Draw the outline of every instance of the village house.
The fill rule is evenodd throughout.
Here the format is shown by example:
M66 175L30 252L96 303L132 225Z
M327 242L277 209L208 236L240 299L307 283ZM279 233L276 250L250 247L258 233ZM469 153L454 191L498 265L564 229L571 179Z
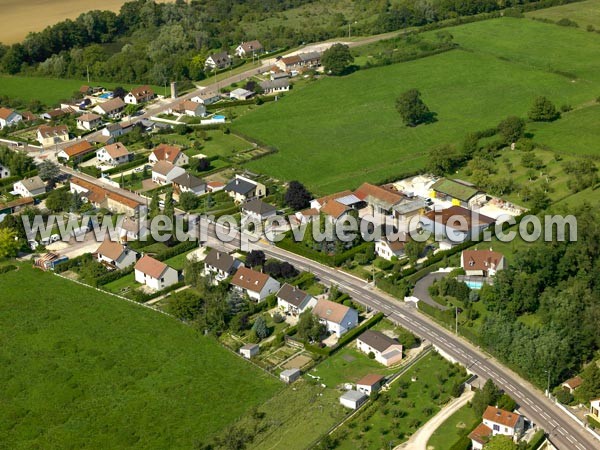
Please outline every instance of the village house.
M125 107L124 101L120 97L116 97L105 102L97 104L92 110L95 113L114 119L118 119L120 118Z
M101 148L96 152L96 156L99 164L104 164L112 166L116 166L130 161L133 155L126 147L126 146L119 142L107 145Z
M77 128L81 130L85 130L90 131L95 129L101 126L103 122L102 121L102 117L97 114L93 113L85 113L77 118L76 123L77 121Z
M233 276L241 265L241 261L226 253L215 249L211 249L204 260L204 266L203 275L209 277L215 285L232 276Z
M21 115L14 110L9 108L0 107L0 129L3 129L5 127L9 127L15 125L23 119L22 115Z
M46 192L46 185L44 181L38 176L27 178L17 182L13 186L13 192L17 195L24 197L34 197L42 194Z
M235 48L235 54L240 58L253 57L262 53L263 53L264 49L261 43L257 40L251 40L253 41L243 42Z
M335 222L344 218L350 211L358 209L362 204L361 200L354 195L352 191L347 190L340 192L316 199L311 200L310 205L311 208L325 215L330 221ZM306 216L306 220L310 221L309 216ZM311 211L307 211L309 214Z
M82 200L88 202L97 208L105 208L115 213L125 214L130 217L136 216L142 206L142 203L118 193L110 191L98 185L76 177L72 177L70 181L70 192L77 192L82 196Z
M150 164L154 164L160 161L166 161L176 166L180 167L189 164L189 157L182 151L180 147L167 144L161 143L153 150L148 159Z
M28 122L32 122L38 119L38 116L29 111L25 111L21 113L22 119L24 121Z
M8 177L10 177L11 172L9 168L9 167L0 164L0 179Z
M579 376L575 376L575 377L568 379L560 386L571 394L573 394L576 389L583 383L583 379Z
M148 287L156 291L164 289L178 282L179 278L178 272L164 263L146 255L139 259L135 265L135 281L139 283L144 284Z
M260 348L258 344L246 344L239 349L239 353L246 359L250 359L258 354L259 354Z
M107 239L106 239L96 251L97 261L113 269L123 270L136 262L137 257L137 253L126 246L120 243Z
M156 162L152 168L152 182L163 185L171 183L176 178L186 173L184 169L180 167L176 166L171 163L167 161L160 161Z
M152 100L155 96L154 92L148 85L144 85L133 89L124 97L124 103L129 104L138 105Z
M237 271L233 277L231 283L237 291L244 293L253 300L260 302L264 300L268 295L276 293L280 287L280 283L268 275L242 266Z
M357 198L364 202L367 206L369 215L373 217L374 221L378 223L390 225L397 229L406 229L406 221L411 217L419 214L424 205L423 200L410 199L394 189L388 186L378 186L368 183L363 183L354 193Z
M519 439L524 430L524 418L520 415L516 413L503 410L492 406L488 406L483 415L483 422L469 434L472 444L472 450L482 450L490 438L498 434L507 436L511 438L515 441Z
M81 161L83 157L94 152L95 148L91 144L91 143L85 140L82 140L78 142L65 148L57 153L57 159L67 161L72 160L77 161Z
M321 66L321 59L322 53L318 52L307 52L303 53L299 53L298 55L300 59L299 65L303 67L311 68L315 68Z
M354 390L349 390L339 397L340 404L348 408L355 410L364 404L368 399L367 395L361 392Z
M390 366L399 363L402 359L402 353L403 347L398 341L378 331L367 330L358 337L357 342L357 349L366 354L373 353L376 361L386 366Z
M319 299L311 312L319 318L320 322L326 326L327 333L335 334L338 338L351 329L357 326L358 322L358 312L354 309L341 304L324 299Z
M590 400L590 413L589 413L595 421L600 422L600 399Z
M206 183L201 179L186 172L172 179L173 189L173 195L175 200L179 201L179 196L183 193L187 192L192 193L195 195L203 195L206 191Z
M253 221L261 223L272 217L276 216L278 210L273 206L259 199L256 198L244 203L243 203L241 207L242 219L242 223L249 221Z
M175 107L173 111L179 114L188 116L193 117L202 117L206 116L206 108L203 104L195 102L190 100L187 100L182 102Z
M35 200L31 197L24 197L22 198L18 198L11 201L7 203L0 203L0 222L2 221L1 217L5 214L13 214L22 210L30 206L34 206Z
M382 375L372 374L368 374L356 382L356 390L368 396L380 390L384 383L385 379Z
M207 184L207 192L210 193L214 193L223 190L225 187L225 183L218 181L209 181Z
M216 92L202 91L200 94L191 98L191 101L205 105L205 106L213 104L217 102L221 99L220 95Z
M251 91L241 88L237 88L232 91L229 93L230 98L238 100L246 100L252 97L255 93Z
M290 368L292 369L287 369L282 371L280 374L280 379L285 382L285 383L290 384L299 379L301 375L301 371L297 368Z
M504 254L491 250L464 250L461 254L461 268L464 269L467 276L489 277L496 276L497 271L505 269L506 264Z
M109 137L115 138L123 135L126 131L127 130L123 128L120 123L110 123L106 125L106 126L101 132L102 135Z
M314 208L309 208L304 210L296 212L293 218L299 224L306 224L318 218L319 218L320 214L319 210Z
M65 125L54 126L42 125L37 129L37 141L44 147L52 146L58 144L69 141L69 134L68 127Z
M221 52L217 53L208 56L205 62L205 70L217 70L229 67L232 61L230 57L225 50Z
M59 119L69 115L75 113L75 109L69 105L62 105L61 108L56 108L49 111L45 112L40 115L41 118L50 121Z
M275 81L283 79L288 80L289 80L290 76L290 74L286 72L282 71L274 65L273 69L275 69L270 72L269 78L271 81Z
M299 68L302 62L301 58L297 55L291 55L293 56L282 57L276 62L276 66L280 69L286 72L289 72L295 69Z
M132 217L125 217L119 220L118 219L115 229L118 235L121 242L125 242L136 241L145 236L149 233L147 221L143 221L139 219Z
M404 233L400 233L397 239L389 240L388 238L384 237L375 241L375 254L391 262L393 258L401 258L405 256L405 246L410 236Z
M314 297L295 286L285 283L279 290L277 293L277 302L278 306L284 313L288 313L294 315L298 315L302 313L306 310L315 306L317 301Z
M237 174L234 179L229 182L223 189L233 198L236 203L243 203L251 199L264 197L266 194L266 187L262 184Z
M280 78L275 80L266 80L259 83L260 86L264 94L275 94L283 92L286 92L290 90L290 81L286 78Z
M454 206L440 211L434 210L430 211L421 217L422 228L432 233L440 243L440 249L448 249L471 238L478 235L494 223L494 219L474 211L469 210L459 206Z
M465 181L442 178L432 185L431 188L430 197L450 202L455 206L460 206L466 208L472 208L484 202L486 198L486 195L480 191L472 184Z

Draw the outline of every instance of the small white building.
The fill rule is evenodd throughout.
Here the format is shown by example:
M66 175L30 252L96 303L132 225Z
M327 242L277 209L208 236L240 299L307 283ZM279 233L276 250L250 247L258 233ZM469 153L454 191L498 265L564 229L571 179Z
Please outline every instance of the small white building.
M209 56L205 61L205 70L217 70L229 67L232 61L230 57L226 51L221 51L223 52L216 53Z
M85 113L77 118L76 123L77 121L77 128L81 130L85 130L90 131L95 129L101 126L103 122L102 123L102 118L100 115L93 113Z
M1 163L0 166L0 179L10 177L11 172L10 171L9 167L5 166L4 167Z
M355 410L364 404L368 399L367 395L361 392L354 390L347 390L343 395L339 397L340 403L342 406Z
M402 353L403 347L398 341L378 331L367 330L357 338L357 349L366 354L373 353L376 361L386 366L390 366L399 363L402 359Z
M132 153L128 151L125 145L119 142L111 144L105 146L96 151L96 155L97 159L100 164L106 164L111 166L115 166L131 161Z
M354 309L341 304L324 299L317 300L317 302L312 311L326 327L326 331L340 337L349 330L357 326L358 322L358 312Z
M13 192L17 195L24 197L34 197L42 194L46 192L46 185L44 181L38 176L33 177L29 178L19 181L13 185Z
M117 97L101 103L97 104L92 110L93 112L109 118L117 119L120 118L123 111L125 107L125 102L119 97Z
M152 168L152 182L163 185L167 184L172 183L173 179L185 174L185 169L174 165L169 162L165 161L158 161Z
M242 88L238 88L230 92L230 98L240 100L247 100L253 96L254 92Z
M250 299L260 302L264 300L268 295L276 293L280 287L280 283L268 275L242 266L236 272L232 279L231 283L234 288L240 292L247 294Z
M259 352L260 348L258 344L246 344L239 349L239 353L244 357L247 359L250 359L260 353Z
M293 315L298 315L300 314L309 308L314 308L317 302L314 297L295 286L285 283L277 293L278 307L282 309L285 313L289 313Z
M166 161L176 166L184 166L189 164L189 157L177 146L162 143L155 147L148 158L149 164L154 164L160 161Z
M145 254L141 259L138 260L135 266L135 280L139 283L144 284L150 288L156 290L164 289L178 282L178 272L164 263L153 258Z
M356 390L368 396L380 390L384 383L385 379L383 376L375 374L369 374L357 381L356 386Z
M394 258L402 258L405 254L405 248L406 242L401 239L395 240L389 240L385 238L376 240L375 245L375 254L389 261L390 261Z
M9 127L15 125L23 119L22 115L18 113L14 110L9 108L0 107L0 129L3 129L5 127Z
M213 283L217 284L229 277L234 275L235 273L241 265L241 261L226 253L212 248L205 257L203 275L210 277Z
M285 383L290 384L299 379L301 375L301 371L296 368L292 368L294 369L289 369L285 370L280 373L280 379L284 381Z
M173 193L175 198L178 200L181 193L189 192L195 195L203 195L206 191L206 183L201 179L186 172L185 173L176 177L172 179L172 182L174 189Z
M263 201L260 199L256 198L242 204L241 208L242 218L242 223L250 220L255 221L261 223L272 217L276 216L278 210L273 206Z
M186 100L179 104L173 111L183 115L194 117L202 117L206 116L206 108L203 104L195 102L190 100Z
M260 83L260 87L262 88L264 94L275 94L290 91L290 83L288 78L280 78L275 80L267 80Z
M129 104L138 105L152 100L155 96L154 91L147 85L146 85L135 88L127 94L124 98L124 103Z
M107 239L106 239L96 251L98 262L103 263L115 269L124 269L135 263L137 258L137 253L120 243Z
M68 127L65 125L54 126L42 125L37 130L37 139L40 144L44 147L52 146L58 144L69 141L69 134Z
M202 91L200 94L191 98L191 101L207 106L213 104L217 102L221 99L220 94L216 92Z
M243 203L251 199L264 197L266 194L266 188L264 184L256 182L255 181L240 175L236 175L234 179L229 182L223 189L233 198L236 203Z
M262 53L264 49L263 45L257 40L251 40L253 41L243 42L235 48L235 53L239 58L253 57L258 55Z

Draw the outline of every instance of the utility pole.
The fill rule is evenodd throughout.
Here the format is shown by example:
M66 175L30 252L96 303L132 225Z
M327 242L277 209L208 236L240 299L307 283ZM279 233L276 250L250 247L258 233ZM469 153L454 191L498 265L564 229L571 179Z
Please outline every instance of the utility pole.
M547 385L547 389L546 394L549 398L550 396L550 373L551 373L549 369L548 369L544 371L548 374Z
M459 307L455 306L455 334L459 335L458 334L458 308Z

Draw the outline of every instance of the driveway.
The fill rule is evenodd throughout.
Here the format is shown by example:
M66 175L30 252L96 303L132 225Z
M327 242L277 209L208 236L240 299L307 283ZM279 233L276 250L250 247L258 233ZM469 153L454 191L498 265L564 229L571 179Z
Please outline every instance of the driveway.
M445 272L437 272L435 273L431 273L417 281L414 288L413 295L415 297L427 304L441 310L448 310L449 308L445 306L441 305L434 300L429 293L429 287L436 281L443 278L449 274Z

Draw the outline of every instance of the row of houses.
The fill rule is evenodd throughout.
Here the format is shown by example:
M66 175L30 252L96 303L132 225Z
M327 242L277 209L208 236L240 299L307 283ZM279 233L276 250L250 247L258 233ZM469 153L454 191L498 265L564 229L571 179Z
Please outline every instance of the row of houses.
M227 51L222 51L220 52L214 53L208 56L205 61L205 70L217 70L226 68L231 66L233 61L232 58ZM236 48L234 52L235 56L241 58L245 58L258 56L265 52L263 45L257 40L248 41L240 43Z

